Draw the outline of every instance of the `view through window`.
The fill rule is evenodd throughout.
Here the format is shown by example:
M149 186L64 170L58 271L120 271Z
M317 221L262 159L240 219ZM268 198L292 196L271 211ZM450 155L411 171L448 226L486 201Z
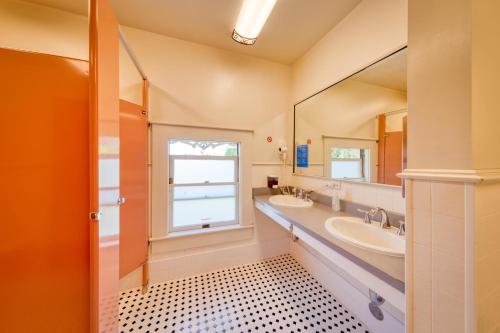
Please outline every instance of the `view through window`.
M238 223L238 174L239 144L235 142L201 141L186 140L169 140L169 173L170 193L170 230L175 231L234 224Z

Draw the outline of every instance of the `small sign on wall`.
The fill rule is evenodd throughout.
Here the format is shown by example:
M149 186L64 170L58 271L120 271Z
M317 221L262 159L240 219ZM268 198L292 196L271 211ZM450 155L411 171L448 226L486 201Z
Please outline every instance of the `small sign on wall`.
M297 167L303 168L307 168L308 166L308 145L306 144L304 145L298 145L296 149L297 151Z

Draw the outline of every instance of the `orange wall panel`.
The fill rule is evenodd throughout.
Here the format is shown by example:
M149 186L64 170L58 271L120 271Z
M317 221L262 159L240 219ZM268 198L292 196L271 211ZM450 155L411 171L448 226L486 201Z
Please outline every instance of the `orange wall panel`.
M0 199L3 217L1 225L0 260L2 271L0 275L0 286L2 298L0 305L0 332L89 332L89 240L88 217L89 208L88 87L88 62L48 55L0 49L0 63L2 75L0 82L2 109L0 113L0 164L1 184Z

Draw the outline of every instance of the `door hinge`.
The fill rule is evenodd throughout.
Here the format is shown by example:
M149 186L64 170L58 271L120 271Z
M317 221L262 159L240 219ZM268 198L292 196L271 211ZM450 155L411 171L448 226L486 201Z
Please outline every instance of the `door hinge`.
M170 185L174 184L174 180L173 177L169 177L169 183Z

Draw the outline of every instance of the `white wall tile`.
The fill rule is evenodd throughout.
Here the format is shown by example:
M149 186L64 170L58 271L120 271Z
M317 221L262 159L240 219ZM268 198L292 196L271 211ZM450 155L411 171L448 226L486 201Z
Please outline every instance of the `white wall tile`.
M465 250L464 237L464 219L440 214L432 212L432 248L446 252L462 258Z
M464 205L465 196L463 184L455 183L435 182L431 184L431 204L433 213L462 218L464 218Z
M430 247L416 244L414 246L414 256L413 260L414 264L413 271L414 291L413 307L415 316L414 320L415 324L414 333L426 333L431 332L432 312L432 308L428 305L432 304L432 295L431 254Z
M431 186L430 182L415 180L413 183L413 198L412 203L413 209L423 210L426 211L431 211Z
M413 220L413 241L418 244L428 246L430 250L430 248L432 241L432 215L430 211L414 209L412 210Z
M446 294L433 289L432 306L432 333L458 333L465 332L465 319L464 302L456 299Z
M457 301L464 302L465 298L464 289L465 291L465 269L463 257L459 255L447 253L437 250L432 250L432 281L433 293L444 293L450 296Z
M395 211L394 198L394 191L391 189L377 188L375 193L376 197L376 206L381 207L387 210L394 211Z

